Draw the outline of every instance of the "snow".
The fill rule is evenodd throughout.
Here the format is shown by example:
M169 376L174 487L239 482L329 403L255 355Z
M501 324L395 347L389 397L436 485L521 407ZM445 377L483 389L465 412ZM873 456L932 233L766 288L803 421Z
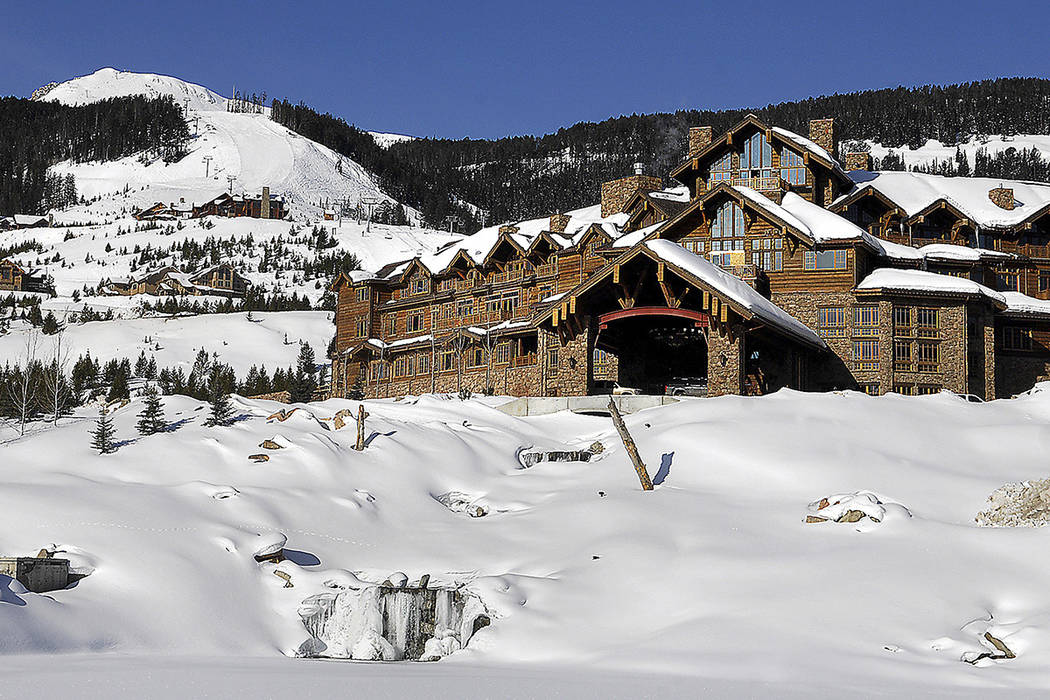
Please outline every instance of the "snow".
M298 355L300 339L310 345L322 362L334 330L331 313L324 311L289 311L285 312L253 312L253 321L247 320L247 313L217 314L172 317L130 318L68 325L63 335L63 348L68 350L72 361L89 350L93 358L103 363L111 359L129 358L133 363L140 353L155 357L159 368L180 367L188 374L198 351L203 348L210 354L217 353L221 361L232 366L241 380L252 365L265 365L270 373L276 368L294 366ZM0 337L0 358L11 360L21 356L27 335L32 332L26 323L13 323L11 332ZM49 357L54 336L40 336L40 353ZM288 344L283 343L287 334Z
M1008 304L1003 294L971 280L964 278L911 269L878 268L872 272L857 285L858 290L882 289L936 293L981 295L1004 307Z
M789 140L804 149L812 152L834 165L836 169L842 172L837 160L825 149L817 144L813 141L794 132L778 127L772 127L772 131Z
M1011 315L1029 315L1050 317L1050 300L1037 299L1019 292L1010 291L1000 292L1005 299L1007 306L1005 313Z
M1044 159L1050 159L1050 135L1028 134L1021 134L1014 136L990 135L974 136L957 145L945 144L935 139L929 139L923 146L913 149L909 146L889 147L873 141L866 141L872 156L880 159L893 152L900 156L909 167L920 165L932 165L934 161L943 161L948 160L954 162L957 148L966 154L971 170L975 163L976 153L979 149L986 149L991 156L1011 148L1022 150L1037 149Z
M137 155L111 162L61 163L51 170L60 174L73 173L79 194L89 198L101 196L103 201L71 208L58 214L59 221L82 221L114 216L121 209L131 210L162 202L204 203L230 188L230 175L234 193L259 191L269 185L271 194L284 196L294 215L316 217L323 209L319 202L348 200L354 206L366 196L393 203L361 165L270 120L267 108L263 114L226 113L226 99L205 88L168 76L118 71L107 69L57 85L43 99L70 104L82 104L111 97L145 94L151 96L171 95L180 106L187 104L191 135L196 131L185 157L171 165L158 160L143 164ZM417 213L409 209L409 217L418 219Z
M1046 477L1046 435L1050 433L1050 386L1017 399L973 405L951 395L869 397L853 392L697 399L625 416L650 470L664 460L670 465L665 482L645 493L608 418L568 414L514 419L478 403L427 396L399 402L366 402L373 439L364 453L351 450L356 430L325 430L326 418L359 404L341 400L303 406L278 428L265 420L280 404L234 399L241 419L230 428L204 428L201 402L167 396L166 413L178 429L129 442L105 457L89 452L90 412L3 444L0 552L32 554L42 546L75 547L94 562L94 572L71 588L39 596L6 584L0 611L8 693L24 696L40 685L77 688L80 697L311 696L367 687L369 697L626 697L767 696L815 699L852 696L1039 696L1049 691L1050 621L1045 594L1050 582L1045 528L980 528L973 521L988 495L1004 483ZM452 655L430 664L351 664L287 658L307 637L299 606L327 580L335 593L400 572L415 580L425 572L461 581L493 612L492 623ZM907 506L913 517L887 518L866 533L840 524L802 524L807 504L827 494L864 491ZM572 450L600 440L606 448L592 463L542 463L523 471L514 456L520 447ZM1018 654L1016 659L979 667L959 661L965 653L984 650L978 637L989 628ZM491 512L479 519L452 512L434 498L453 489L484 495ZM285 533L288 562L256 563L252 544L264 533ZM245 459L277 428L288 446L261 466ZM131 440L138 400L114 414L118 437ZM292 588L272 572L288 573Z
M724 271L704 258L687 250L677 243L662 239L653 239L644 244L662 260L680 268L707 284L736 303L754 313L759 319L780 330L818 348L826 347L824 342L808 327L764 297L742 280Z
M910 172L883 171L879 172L856 171L850 174L860 191L875 189L895 203L910 217L941 200L951 204L977 225L983 228L1003 228L1016 226L1050 206L1050 184L1025 182L988 178L948 177ZM988 191L1001 186L1014 189L1015 208L1011 210L1001 209L988 198Z
M392 133L369 131L368 133L372 136L378 146L382 148L388 148L394 144L404 142L416 140L417 137L400 134Z
M929 244L919 248L920 253L928 260L936 260L978 262L982 260L1003 260L1016 258L1014 254L980 248L972 248L964 246L948 244Z

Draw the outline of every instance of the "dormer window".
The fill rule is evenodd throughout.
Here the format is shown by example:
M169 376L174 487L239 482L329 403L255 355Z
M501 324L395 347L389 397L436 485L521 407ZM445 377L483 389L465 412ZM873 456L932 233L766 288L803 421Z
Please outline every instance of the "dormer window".
M785 147L781 152L780 164L781 166L781 179L792 185L800 186L806 184L806 170L804 160L800 155Z

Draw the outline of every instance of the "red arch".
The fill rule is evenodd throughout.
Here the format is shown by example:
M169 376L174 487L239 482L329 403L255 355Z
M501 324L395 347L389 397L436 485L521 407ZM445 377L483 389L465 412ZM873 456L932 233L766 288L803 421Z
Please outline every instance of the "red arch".
M599 316L600 328L605 329L610 322L636 317L657 316L680 318L693 321L695 327L708 327L710 323L710 316L700 312L685 309L666 307L649 306L645 307L637 307L610 312Z

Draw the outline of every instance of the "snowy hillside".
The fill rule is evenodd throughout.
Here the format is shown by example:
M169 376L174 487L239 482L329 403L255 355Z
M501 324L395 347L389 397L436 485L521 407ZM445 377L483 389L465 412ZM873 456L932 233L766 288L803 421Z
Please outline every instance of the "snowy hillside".
M392 145L403 142L416 140L417 137L394 133L376 132L368 132L379 146L383 148L388 148Z
M1050 160L1050 135L1030 135L1002 136L993 135L974 137L958 145L944 144L934 139L930 139L922 146L916 149L906 146L891 148L872 141L863 142L869 146L872 156L880 159L892 152L900 156L908 166L929 165L936 161L954 161L957 148L967 155L971 169L975 162L976 151L986 149L991 156L1011 148L1018 150L1037 149L1045 160Z
M217 241L240 241L237 254L224 257L256 285L268 290L305 295L317 304L330 280L328 276L309 277L297 271L304 261L312 261L320 253L312 247L311 234L316 227L334 240L335 247L323 249L320 254L354 253L365 270L375 270L385 264L428 253L447 243L462 238L457 234L408 226L371 225L347 219L294 226L285 221L244 218L217 218L186 220L180 229L174 225L148 228L131 219L118 220L113 224L30 229L4 233L4 245L12 246L31 241L39 243L44 250L20 253L11 257L24 265L41 268L53 277L59 298L44 301L43 309L79 308L83 304L72 304L69 296L85 287L94 288L104 279L120 279L128 276L138 255L135 250L147 247L165 251L166 257L149 262L144 269L158 269L166 264L183 265L186 261L170 247L180 249L187 242L204 244L210 239ZM92 297L84 300L97 308L131 309L144 297ZM265 245L273 245L276 240L287 252L264 273L258 269L263 259ZM254 240L250 245L242 244L249 236Z
M205 202L232 187L234 193L257 193L264 186L287 199L293 218L316 218L323 202L348 201L352 206L369 197L393 203L359 164L270 120L267 115L226 112L227 99L201 86L166 76L125 72L108 68L58 85L46 92L44 99L73 105L113 97L141 94L152 96L172 96L177 104L186 106L192 136L188 155L172 165L157 160L143 164L137 156L106 163L64 163L54 167L52 172L75 175L78 192L88 198L104 198L86 207L74 207L57 215L58 221L105 221L157 202Z
M356 453L353 424L335 431L333 415L358 404L340 400L300 407L287 421L267 420L281 404L236 400L240 420L228 428L204 428L205 405L180 396L164 399L172 431L142 438L133 431L139 400L116 411L117 453L101 456L89 450L90 412L4 444L0 470L0 553L26 555L50 549L87 576L69 589L34 595L8 579L0 593L0 652L11 675L3 691L24 698L38 683L77 683L77 695L114 698L260 695L286 698L366 686L370 697L927 697L1040 697L1050 691L1050 566L1043 555L1050 530L978 528L973 520L991 492L1005 482L1044 477L1050 440L1050 386L1026 397L974 406L955 396L872 398L854 392L692 400L626 417L657 488L644 493L609 418L568 414L516 419L474 402L433 397L367 404L369 447ZM366 590L398 572L477 595L492 619L462 649L435 663L390 666L289 659L310 637L299 616L307 598ZM823 497L859 492L860 521L805 523ZM598 440L605 449L590 462L545 462L523 470L517 451L584 449ZM964 663L990 649L985 632L1006 643L1017 658ZM257 563L252 554L286 535L285 563ZM479 518L445 504L471 504ZM262 451L270 458L260 465L247 457Z

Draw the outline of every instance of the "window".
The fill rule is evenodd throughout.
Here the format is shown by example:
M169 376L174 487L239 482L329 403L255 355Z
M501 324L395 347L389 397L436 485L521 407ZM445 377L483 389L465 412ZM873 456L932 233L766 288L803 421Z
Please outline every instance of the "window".
M878 306L858 306L854 307L854 336L877 336L879 329L879 310Z
M396 334L396 317L392 315L387 317L385 325L386 327L386 332L387 336L391 336Z
M938 309L934 308L919 307L915 309L915 336L922 338L937 338L939 335L939 318Z
M732 153L728 152L712 164L710 174L710 181L709 186L714 187L718 182L731 181L732 177Z
M355 326L355 337L364 337L367 333L367 319L357 319Z
M471 316L474 314L474 303L473 299L461 299L457 301L456 311L457 316L461 318Z
M389 364L386 362L381 360L379 361L373 361L370 365L369 372L372 380L375 381L387 378L390 376L389 369Z
M745 233L745 221L742 209L734 202L725 202L716 212L710 227L712 238L724 238L743 237Z
M505 341L498 344L495 349L495 355L494 362L498 364L508 364L510 357L510 341Z
M879 340L854 340L854 365L856 370L877 370L879 366Z
M556 370L559 362L559 351L557 346L548 347L547 354L547 370L549 374L553 374Z
M417 374L426 374L430 372L430 355L426 353L421 353L417 359Z
M368 300L368 286L362 286L356 290L357 301L364 302Z
M605 368L611 365L615 356L606 351L597 348L593 350L592 361L596 369L601 368Z
M877 382L869 382L867 383L862 383L859 385L861 391L868 395L873 396L880 396L880 384Z
M448 302L441 306L441 315L443 319L451 319L455 317L456 313L455 306L452 302Z
M847 269L847 250L830 250L826 251L804 251L803 264L804 270L810 271L817 270L843 270Z
M422 294L427 292L429 288L428 280L425 277L420 276L413 278L411 284L411 294Z
M473 367L479 367L485 365L484 350L480 346L472 349L468 352L468 366Z
M1015 327L1004 327L1002 330L1002 348L1005 350L1028 351L1032 350L1032 340L1031 329Z
M781 179L793 185L806 185L806 170L803 157L786 147L781 150L780 166L781 164Z
M454 352L451 350L443 350L440 355L440 367L441 371L452 371L455 367L455 363Z
M424 328L424 312L421 310L409 313L407 320L407 332L421 332Z
M744 144L743 152L740 157L740 184L753 187L760 190L779 189L779 178L773 177L772 160L772 149L764 134L760 132L751 136Z
M908 396L915 395L915 386L908 384L895 384L893 391L899 394Z
M394 362L394 376L399 377L410 375L408 357L406 356L399 356Z
M1018 270L1003 270L997 273L997 283L999 291L1020 291L1020 274Z
M910 336L912 325L912 307L895 306L893 311L894 315L894 336Z
M1046 292L1050 291L1050 273L1046 272L1040 272L1038 279L1038 291L1042 292Z
M912 353L912 345L910 341L905 341L895 340L893 345L894 349L894 371L911 371L913 360Z
M919 385L915 387L915 395L932 395L937 394L941 391L941 387L938 385Z
M925 342L921 341L916 343L917 367L918 371L923 372L937 372L939 361L939 344L935 342Z
M783 267L783 252L782 254L783 240L780 238L764 238L752 240L752 264L761 269L768 271L782 271Z
M819 334L823 337L842 337L847 335L847 330L846 311L844 307L825 307L818 310L818 320Z

